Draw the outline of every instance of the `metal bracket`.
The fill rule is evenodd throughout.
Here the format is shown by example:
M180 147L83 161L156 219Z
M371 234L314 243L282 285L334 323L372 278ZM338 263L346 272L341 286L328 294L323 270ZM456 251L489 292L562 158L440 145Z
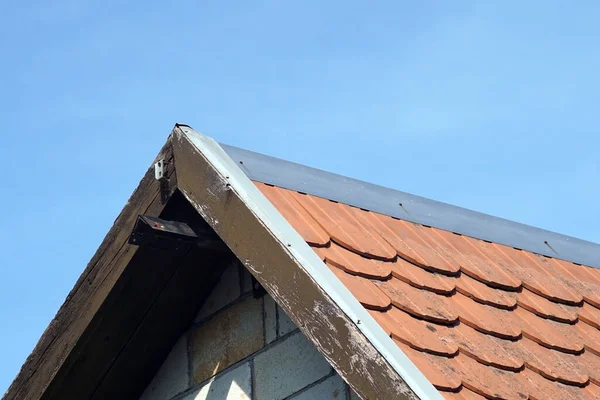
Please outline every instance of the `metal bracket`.
M139 215L129 239L129 243L140 246L146 246L168 250L178 250L189 246L198 240L196 233L186 224L182 222L168 221L155 217Z
M160 159L154 164L155 178L156 180L160 181L164 179L166 179L165 172L166 168L165 167L165 161L164 159Z
M129 243L133 245L144 246L168 250L177 250L193 246L199 249L203 249L220 252L228 253L230 250L214 231L202 230L197 233L184 222L170 221L155 217L139 215L133 230L129 238Z

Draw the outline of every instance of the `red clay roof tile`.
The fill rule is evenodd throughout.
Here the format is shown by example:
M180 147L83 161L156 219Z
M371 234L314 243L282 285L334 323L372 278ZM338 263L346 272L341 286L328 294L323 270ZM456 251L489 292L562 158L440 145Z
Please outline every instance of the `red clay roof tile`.
M564 353L546 348L526 338L519 342L525 354L526 363L527 367L552 380L556 380L563 383L579 386L583 386L588 383L589 377L585 369L579 366L580 356Z
M585 371L588 375L591 382L597 385L600 385L600 357L586 350L576 361L578 367Z
M515 295L519 306L544 318L552 319L560 322L573 323L577 321L577 317L578 307L569 306L553 302L532 292L527 289L524 289Z
M396 253L394 249L373 230L353 208L347 205L330 201L318 197L293 193L293 195L308 212L329 235L331 239L346 248L366 256L370 256L374 258L391 260L395 257Z
M443 392L443 396L448 400L484 400L484 397L464 387L462 387L460 391L456 392Z
M435 231L454 248L456 253L461 254L466 261L461 266L461 270L465 273L478 280L492 286L510 290L514 290L519 288L521 284L520 280L513 276L499 265L499 260L495 258L497 254L492 250L488 249L487 243L449 232L439 230ZM480 246L479 242L484 244Z
M594 399L600 399L600 386L597 385L599 384L590 383L584 390L588 393L586 393L589 397L587 398Z
M600 356L600 330L594 328L586 323L580 321L574 325L575 329L582 339L585 348L590 351L594 353L598 356Z
M499 308L508 309L513 309L517 303L516 296L511 292L493 288L486 285L485 284L470 277L466 274L460 274L455 283L457 291L471 298L480 303L494 306Z
M373 213L369 213L365 218L373 228L395 248L399 256L409 261L432 270L444 273L454 274L459 271L459 266L442 256L434 249L429 246L414 230L415 224L395 219L385 216Z
M600 309L600 284L598 281L600 278L600 274L598 269L587 267L565 262L560 260L551 260L555 262L550 263L546 258L536 255L531 255L532 257L536 257L536 260L543 260L547 262L551 265L555 265L563 271L563 274L559 276L563 282L573 290L581 295L586 302Z
M278 188L263 189L275 205L305 239L314 249L389 335L432 383L449 399L582 399L600 399L600 274L599 270L427 227Z
M378 279L386 279L390 277L394 263L386 262L379 260L366 258L358 254L352 252L332 242L330 247L315 249L319 255L325 259L331 264L349 273L369 278Z
M496 307L484 305L476 302L469 298L459 293L451 297L451 299L459 316L460 321L484 333L502 338L511 339L519 338L521 334L521 329L518 322L511 311L496 308Z
M518 306L514 312L515 316L521 321L521 327L524 336L540 344L549 348L569 353L580 353L584 347L584 339L579 333L575 326L546 319L540 318L534 314Z
M397 278L418 288L431 291L440 294L452 294L455 289L454 279L443 275L427 271L399 257L395 263L385 263L391 266L392 275Z
M458 317L452 304L449 297L418 289L398 279L392 279L388 281L376 283L391 299L394 306L416 317L435 322L450 324L456 322Z
M390 327L390 333L392 337L416 349L437 355L448 356L456 355L458 349L457 345L453 341L449 340L449 333L452 328L442 325L438 325L424 320L417 319L402 311L396 308L392 308L387 312L370 312L377 320Z
M523 381L519 372L506 371L501 369L489 366L485 366L469 357L459 355L456 359L462 373L462 382L465 387L485 397L495 399L526 399L529 388Z
M261 183L256 184L261 191L271 202L302 237L308 243L312 245L323 246L329 242L329 236L309 214L304 209L294 198L290 191L286 191Z
M452 331L452 337L458 346L460 352L484 364L493 366L498 368L516 371L522 368L524 364L524 358L520 355L518 341L512 341L498 338L494 336L483 334L476 330L465 324L458 324Z
M585 302L577 310L577 314L580 320L600 330L600 310L597 308Z
M503 253L507 254L515 263L510 268L512 274L519 277L522 281L524 287L537 294L554 301L563 302L567 304L576 305L580 304L583 297L572 290L560 279L558 279L556 274L552 274L548 269L541 266L534 258L530 257L530 253L525 252L506 247L503 247Z
M448 271L457 273L461 265L465 263L465 258L460 254L456 253L448 243L441 239L434 228L412 223L407 223L412 230L418 235L429 248L434 250L446 260L452 267L452 269Z
M391 304L390 298L385 294L375 285L369 280L360 278L346 273L338 268L331 266L329 267L334 273L365 308L376 310L386 310Z
M442 390L455 391L461 387L461 380L462 378L459 365L456 362L456 357L450 358L438 356L415 350L399 341L395 341L398 345L430 382L437 388Z
M544 378L539 374L529 369L526 369L520 373L522 383L527 386L526 389L530 400L548 400L552 399L579 400L590 400L595 398L590 396L590 393L587 387L582 389L578 387L564 384Z

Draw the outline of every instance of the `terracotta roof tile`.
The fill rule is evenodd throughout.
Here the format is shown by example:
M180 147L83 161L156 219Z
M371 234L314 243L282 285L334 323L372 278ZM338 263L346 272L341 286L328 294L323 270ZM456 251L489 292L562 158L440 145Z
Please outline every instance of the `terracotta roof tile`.
M536 260L542 260L547 262L551 265L555 265L563 270L565 275L561 275L562 280L573 290L581 295L586 302L600 309L600 284L598 281L600 278L599 270L592 268L569 263L559 260L552 260L555 262L551 263L546 258L536 255L531 255L532 257L536 257Z
M519 345L517 341L513 341L501 339L494 336L483 334L465 324L459 324L451 331L451 336L459 348L460 352L478 361L483 364L492 366L503 369L516 371L520 369L524 366L524 361L518 350Z
M312 245L323 246L329 242L329 236L309 214L304 209L294 198L290 191L286 191L267 185L260 183L256 184L261 191L296 230L306 242Z
M527 289L524 289L515 295L519 306L542 317L552 319L560 322L573 323L577 321L577 315L579 307L569 306L553 302L545 298L535 294Z
M590 381L596 385L600 385L600 357L586 350L577 361L577 365L588 374Z
M459 293L450 298L458 313L460 321L484 333L502 338L513 339L519 338L521 334L521 328L519 322L512 312L494 307L481 304Z
M419 318L435 322L450 324L456 322L458 317L452 304L449 297L440 295L427 291L418 289L398 279L392 279L388 281L376 283L381 289L385 293L390 297L393 305Z
M443 240L439 236L436 232L436 230L429 227L412 223L408 225L424 242L430 249L432 249L442 256L452 267L448 272L457 272L461 265L465 263L465 259L462 255L457 253Z
M515 263L510 268L512 274L519 277L522 281L524 287L541 296L547 297L549 299L555 301L563 302L567 304L577 305L583 300L582 296L571 290L559 276L547 268L543 268L537 260L542 260L542 258L532 258L528 253L503 246L503 253L508 255Z
M522 282L500 265L500 260L496 258L497 253L491 249L486 250L489 246L479 245L480 241L463 236L444 231L438 230L437 233L455 249L455 253L461 254L466 261L460 266L463 272L480 281L493 286L511 290L518 289ZM486 244L484 241L480 243Z
M455 283L457 291L471 298L480 303L494 306L500 308L507 309L511 309L515 307L517 303L516 296L511 292L493 288L486 285L485 284L470 277L466 274L462 273L458 278Z
M599 270L424 226L278 188L262 187L274 204L322 258L343 283L422 372L447 399L595 399L600 398L600 276Z
M392 275L397 278L414 286L422 289L445 295L452 294L455 289L455 279L440 274L427 271L399 257L394 263L385 263L391 266Z
M461 387L462 381L462 375L460 366L456 361L456 357L450 358L438 356L415 350L399 341L395 341L398 345L430 382L437 388L442 390L455 391Z
M395 248L399 256L409 261L427 268L444 273L454 274L459 271L459 266L452 261L445 258L427 244L423 238L416 233L415 229L416 225L411 223L395 219L385 216L373 213L369 213L366 218L370 225L389 243Z
M369 278L380 279L386 279L390 277L394 263L386 262L379 260L366 258L358 254L352 252L332 242L329 247L315 249L322 258L327 260L331 264L349 273Z
M564 400L591 400L596 398L591 396L588 388L589 384L583 389L578 387L564 384L544 378L539 374L529 369L526 369L518 375L521 375L521 380L527 387L527 392L530 400L566 399Z
M484 400L484 397L464 387L462 387L460 391L456 392L443 392L444 397L449 400Z
M427 321L417 319L402 311L396 308L392 308L387 312L371 312L371 314L382 326L387 327L389 333L393 338L406 344L416 349L436 355L449 356L455 355L458 351L457 345L451 340L449 340L449 332L452 328L441 325L437 325Z
M580 353L584 347L584 339L575 326L546 319L540 318L534 314L518 306L514 313L520 321L522 330L524 336L546 347L569 353Z
M600 399L600 386L597 384L592 383L586 387L585 390L587 392L588 398L595 399Z
M319 224L329 235L336 242L346 248L363 255L370 256L374 258L392 260L396 254L395 250L372 229L368 224L364 222L364 217L359 214L351 207L343 204L312 196L299 194L294 192L293 195L305 209Z
M365 308L376 310L386 310L391 304L390 298L369 280L360 278L346 273L336 267L330 266L330 268L335 274Z
M579 364L581 357L576 355L568 354L546 348L526 338L520 342L526 361L527 367L552 380L556 380L564 383L579 386L583 386L588 383L589 377L585 368Z
M574 325L577 334L581 336L583 341L584 347L588 350L600 356L600 330L596 329L585 323L581 321Z
M517 372L508 371L490 366L486 366L466 356L457 356L457 362L462 374L462 384L469 389L485 397L495 399L526 399L529 388L527 384L521 378L521 373Z
M585 302L577 310L577 314L580 320L600 330L600 310L597 308Z

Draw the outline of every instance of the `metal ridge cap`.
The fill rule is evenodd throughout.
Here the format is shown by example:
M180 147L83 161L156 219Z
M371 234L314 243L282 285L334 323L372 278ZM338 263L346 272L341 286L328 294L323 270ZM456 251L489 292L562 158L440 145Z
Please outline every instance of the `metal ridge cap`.
M509 220L403 192L341 175L224 144L220 144L227 154L237 163L250 179L280 187L324 198L393 217L532 252L543 255L597 268L600 268L600 244L576 238Z

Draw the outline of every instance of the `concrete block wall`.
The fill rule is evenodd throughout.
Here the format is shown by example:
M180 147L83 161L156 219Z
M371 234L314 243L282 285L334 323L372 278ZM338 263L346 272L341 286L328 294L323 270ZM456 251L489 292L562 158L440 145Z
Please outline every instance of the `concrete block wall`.
M220 281L198 313L194 323L176 343L164 363L142 395L141 400L321 400L346 400L357 399L346 384L269 295L256 299L252 295L250 275L239 262L235 262L224 272Z

